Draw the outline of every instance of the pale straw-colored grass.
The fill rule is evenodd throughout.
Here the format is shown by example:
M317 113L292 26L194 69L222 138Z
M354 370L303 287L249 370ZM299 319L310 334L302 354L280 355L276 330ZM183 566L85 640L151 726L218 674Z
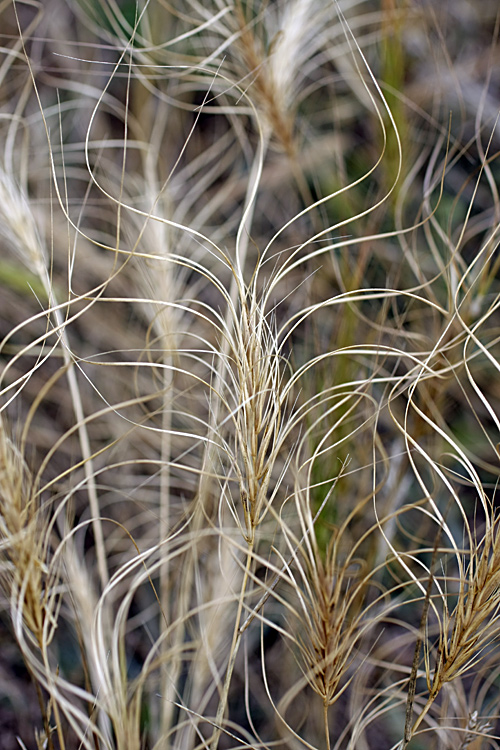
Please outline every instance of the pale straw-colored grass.
M496 497L498 438L498 128L493 109L497 30L487 8L477 12L477 36L489 51L466 54L446 26L449 9L308 0L127 3L49 0L43 6L31 1L0 4L3 29L0 136L0 283L5 292L0 353L0 562L3 610L37 696L41 716L21 717L17 731L21 746L97 750L269 748L477 748L497 746L500 562ZM462 40L472 22L461 2L454 11Z

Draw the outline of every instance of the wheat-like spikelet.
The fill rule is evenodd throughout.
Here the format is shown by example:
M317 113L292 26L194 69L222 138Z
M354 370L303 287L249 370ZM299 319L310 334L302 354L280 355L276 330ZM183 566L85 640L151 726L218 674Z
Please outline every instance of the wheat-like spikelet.
M454 6L454 35L446 33L447 8L350 0L117 2L16 0L2 5L0 212L2 336L0 350L2 585L15 639L37 689L44 731L35 738L39 747L96 750L271 748L354 750L417 744L448 749L497 742L498 514L493 503L498 467L498 181L496 124L485 122L493 107L477 71L494 71L495 50L470 55L477 67L463 65L464 4ZM474 23L482 43L494 25L485 4ZM22 422L19 441L7 436L7 419ZM460 102L464 131L445 111ZM33 733L23 727L21 742L28 747Z
M43 641L43 630L45 618L44 607L44 581L47 570L46 555L48 551L43 549L43 530L39 503L30 473L20 452L7 435L3 419L0 423L0 451L1 471L0 475L1 487L0 496L2 504L1 515L2 530L3 582L5 596L22 599L19 608L25 623L40 647Z
M482 540L474 543L467 575L461 580L456 604L450 613L445 599L439 638L436 648L435 662L431 673L431 656L426 654L426 669L429 694L426 703L413 725L412 732L416 731L444 686L474 668L484 656L484 652L493 645L498 636L498 617L500 602L498 596L500 575L498 541L498 516L488 524Z
M43 684L48 662L47 650L55 634L58 616L58 570L51 563L50 532L37 488L20 450L8 436L4 419L0 418L0 581L3 595L10 604L13 628L36 686L44 728L40 746L54 747L50 725L51 708L40 690L39 681ZM38 663L31 662L28 655L31 650L35 650Z

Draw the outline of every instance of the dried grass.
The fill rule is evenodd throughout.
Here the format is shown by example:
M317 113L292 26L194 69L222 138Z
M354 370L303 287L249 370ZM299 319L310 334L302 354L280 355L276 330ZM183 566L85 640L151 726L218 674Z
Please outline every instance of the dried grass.
M213 2L6 2L1 6L0 298L0 580L6 639L17 647L36 694L40 716L20 712L11 739L26 747L138 750L145 748L323 748L341 750L498 747L499 647L498 385L498 129L495 109L498 20L487 3L473 12L466 2L426 9L392 2Z

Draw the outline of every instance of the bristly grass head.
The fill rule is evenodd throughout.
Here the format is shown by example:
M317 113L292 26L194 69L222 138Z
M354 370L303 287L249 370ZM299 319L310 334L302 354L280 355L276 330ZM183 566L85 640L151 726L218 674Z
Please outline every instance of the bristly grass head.
M171 1L13 0L0 6L0 251L0 562L2 597L10 628L37 691L41 717L16 718L21 743L42 745L50 750L226 749L232 747L355 750L383 747L469 748L498 743L498 595L500 576L498 481L499 261L498 129L494 107L496 47L483 42L500 31L486 3L467 16L467 6L306 0Z

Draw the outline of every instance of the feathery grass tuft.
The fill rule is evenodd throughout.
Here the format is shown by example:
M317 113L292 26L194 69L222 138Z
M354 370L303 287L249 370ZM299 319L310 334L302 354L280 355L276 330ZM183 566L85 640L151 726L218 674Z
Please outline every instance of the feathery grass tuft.
M347 750L498 747L499 736L499 632L500 550L497 499L499 444L499 344L498 41L500 17L494 4L430 3L294 0L217 2L142 0L8 0L0 6L0 553L1 588L0 745L70 750L226 750L233 747Z

